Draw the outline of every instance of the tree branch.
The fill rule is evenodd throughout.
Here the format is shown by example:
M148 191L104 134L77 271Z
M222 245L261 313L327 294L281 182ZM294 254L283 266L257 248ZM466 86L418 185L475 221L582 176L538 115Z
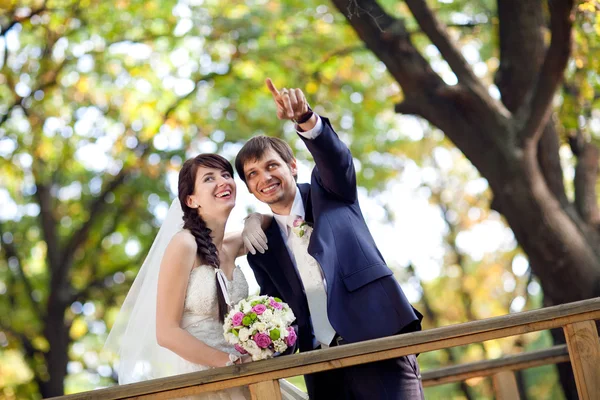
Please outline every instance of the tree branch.
M522 145L536 145L551 114L554 95L563 78L563 74L570 55L571 46L572 14L574 0L549 0L550 14L551 42L545 57L530 104L526 103L516 112L519 119L526 115L526 121L520 134ZM525 109L529 104L529 112Z
M476 22L468 22L466 23L453 23L445 24L443 25L447 28L475 28L479 26L489 25L489 22L484 22L480 23ZM408 32L409 35L424 34L426 34L422 29L420 30L413 30Z
M390 16L375 0L332 0L333 4L340 10L366 45L387 67L389 72L400 84L405 92L435 91L440 85L445 85L443 81L431 68L429 64L417 50L411 42L403 21Z
M40 207L40 212L39 217L44 239L47 245L47 250L48 264L52 272L59 268L61 248L58 240L57 223L54 217L53 212L54 207L50 190L50 185L45 184L40 181L39 177L35 176L36 192L35 196Z
M408 6L423 31L427 35L429 39L438 49L456 76L460 84L475 94L478 100L486 104L488 108L500 115L507 117L511 114L501 104L492 98L480 80L476 77L468 63L464 58L447 33L447 27L437 19L424 0L405 0Z
M325 64L337 57L344 56L351 54L355 52L364 51L369 51L362 43L358 45L354 45L341 48L329 53L322 58L320 62L318 62L316 67L310 75L315 79L319 80L321 70Z
M19 272L20 277L24 284L27 296L33 310L34 314L41 320L43 319L43 315L39 307L32 294L33 290L31 283L25 273L21 259L12 243L6 243L4 242L1 247L4 249L6 261L9 262L11 258L15 258ZM0 222L0 239L3 235L5 230L4 229L2 222Z
M575 204L579 214L584 221L594 226L600 226L600 210L598 204L598 197L596 188L599 170L600 152L598 148L583 137L583 133L579 130L576 134L569 139L570 145L573 152L577 157L577 162L574 181L575 191Z
M113 192L125 182L128 176L132 174L136 168L123 167L119 173L110 183L106 185L101 194L92 201L87 208L89 212L88 218L78 230L72 234L65 248L60 265L61 267L59 276L65 276L71 265L74 256L78 248L87 240L91 228L101 214L104 210L106 205L105 198L108 194ZM198 78L195 82L194 89L187 94L174 100L170 106L166 108L161 119L163 124L170 116L185 100L190 98L196 91L200 82L206 80L212 79L222 75L215 73L209 73ZM142 150L142 154L137 159L143 158L148 154L150 147L150 141L146 142L139 142L135 150Z
M105 282L107 278L109 278L115 274L124 270L129 266L133 264L140 265L140 267L146 256L148 248L146 251L140 251L139 256L136 260L131 260L120 265L112 268L110 272L108 272L101 276L96 276L90 281L86 287L74 293L70 301L71 303L78 300L87 300L91 292L95 289L99 289L105 287Z
M91 228L96 221L98 217L104 210L107 205L106 198L109 193L112 193L123 184L128 176L133 171L122 168L115 178L105 186L101 193L86 207L89 211L89 215L87 219L78 230L74 232L65 247L60 264L61 268L60 276L65 276L70 265L77 250L87 239Z
M21 97L17 95L13 103L8 108L5 113L0 118L0 127L7 121L11 113L14 109L18 107L22 107L23 101L28 99L32 97L38 90L42 90L42 91L55 84L58 76L66 64L66 60L63 61L56 69L49 71L42 75L42 80L38 86L32 90L30 95L26 97Z
M195 80L194 84L194 88L187 94L178 98L167 108L163 114L163 122L167 120L171 115L183 102L191 97L197 91L199 83L203 81L213 79L218 76L222 76L220 74L213 72L199 78ZM232 61L234 57L233 56Z
M570 202L566 195L563 176L563 172L560 160L560 144L558 134L555 127L554 121L549 120L538 144L537 159L545 181L549 189L556 198L565 208L570 206Z
M7 121L10 115L13 110L21 105L21 100L22 102L23 98L19 96L17 96L15 102L14 100L13 104L8 107L5 113L0 118L0 127Z
M41 7L33 11L29 14L25 16L19 17L13 15L14 19L10 20L4 25L0 27L0 37L4 37L16 24L22 23L32 18L33 16L38 15L46 11L47 11L46 4L45 0Z
M448 63L450 67L457 77L459 82L468 87L481 87L480 83L467 62L457 48L452 42L443 23L438 20L427 5L424 0L406 0L406 3L423 31L438 49L443 57Z
M495 82L502 96L502 101L511 112L515 112L522 104L532 89L544 57L545 47L543 32L545 25L542 2L538 1L506 0L497 0L499 28L500 63L495 78Z

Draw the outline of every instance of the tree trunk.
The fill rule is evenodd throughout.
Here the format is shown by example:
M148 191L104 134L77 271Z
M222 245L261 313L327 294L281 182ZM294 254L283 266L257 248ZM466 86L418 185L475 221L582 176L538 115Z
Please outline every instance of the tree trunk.
M69 360L68 353L68 349L70 341L69 333L70 327L65 324L64 320L65 307L59 306L50 307L45 323L44 335L48 341L50 348L45 355L46 366L48 370L49 380L40 383L40 391L43 398L58 396L64 395L64 381L67 371L67 364Z
M439 51L457 77L458 84L451 86L445 84L413 44L403 21L388 14L376 0L332 0L333 4L343 13L362 41L386 66L390 74L402 86L404 101L395 107L396 112L421 116L442 130L488 181L494 196L492 207L504 215L518 242L528 256L532 272L540 279L546 299L554 305L600 296L600 214L595 186L597 180L599 152L590 142L581 145L575 179L576 198L573 204L566 197L559 154L559 141L552 117L553 96L560 85L570 53L574 0L552 0L548 2L549 24L542 1L498 0L500 63L495 79L502 96L501 103L490 97L484 84L477 78L442 24L423 0L405 0L420 27ZM573 377L561 374L563 385L568 397ZM544 31L549 29L552 37L548 46L544 39Z

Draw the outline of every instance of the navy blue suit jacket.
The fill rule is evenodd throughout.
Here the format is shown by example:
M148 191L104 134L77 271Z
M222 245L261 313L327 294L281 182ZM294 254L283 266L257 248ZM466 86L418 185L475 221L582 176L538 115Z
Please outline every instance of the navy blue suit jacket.
M320 263L327 282L327 310L330 323L339 335L349 342L355 342L392 335L403 331L420 329L421 314L411 306L381 255L365 222L357 198L356 176L350 151L339 139L326 118L323 118L323 131L317 138L310 140L301 136L314 158L316 165L312 172L311 183L298 185L306 211L305 221L313 224L313 230L307 251ZM263 294L279 297L290 305L297 318L298 330L298 344L301 351L309 351L316 347L306 298L301 280L291 260L277 223L274 219L266 232L269 249L264 254L248 255L248 260Z

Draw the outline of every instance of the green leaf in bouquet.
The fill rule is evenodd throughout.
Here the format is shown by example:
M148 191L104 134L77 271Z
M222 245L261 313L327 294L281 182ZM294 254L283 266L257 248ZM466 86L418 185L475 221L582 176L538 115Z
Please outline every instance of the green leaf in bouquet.
M275 301L280 303L283 302L282 299L278 298L279 297L274 297L274 299Z
M239 330L235 329L231 329L233 330L229 331L237 337L239 336Z
M256 300L251 302L251 306L253 307L257 305L262 303L262 301L260 300Z
M252 318L248 315L247 315L243 317L242 324L245 326L249 326L252 322Z

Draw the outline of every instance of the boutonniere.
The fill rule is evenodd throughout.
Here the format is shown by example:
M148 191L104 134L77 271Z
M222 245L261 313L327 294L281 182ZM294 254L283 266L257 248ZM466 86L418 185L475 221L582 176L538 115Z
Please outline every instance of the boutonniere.
M300 217L297 217L294 221L292 230L297 236L301 238L305 236L310 225Z

